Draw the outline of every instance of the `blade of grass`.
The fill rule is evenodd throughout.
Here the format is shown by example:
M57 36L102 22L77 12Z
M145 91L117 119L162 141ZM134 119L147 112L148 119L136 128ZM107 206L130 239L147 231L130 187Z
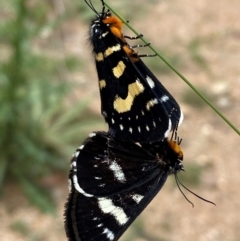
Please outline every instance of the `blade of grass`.
M152 45L147 46L162 60L165 64L181 78L197 95L214 110L239 136L240 134L240 130L237 129L220 111L200 92L196 89L194 85L191 84L189 80L188 80L165 59ZM104 1L104 3L109 9L112 12L124 22L132 32L138 36L138 35L141 35L131 26L129 24L126 20L112 9L109 5L109 4ZM150 42L145 39L146 38L141 37L140 39L146 44L147 44Z

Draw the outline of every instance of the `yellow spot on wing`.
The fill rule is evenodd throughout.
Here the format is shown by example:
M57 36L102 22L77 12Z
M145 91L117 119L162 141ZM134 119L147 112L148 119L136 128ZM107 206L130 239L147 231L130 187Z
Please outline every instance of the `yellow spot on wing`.
M99 84L100 89L102 89L106 87L106 81L105 80L101 80L100 79Z
M130 110L133 103L135 97L144 91L144 87L143 86L140 82L137 81L129 85L128 88L128 94L126 98L124 99L123 99L120 97L116 97L115 101L114 102L114 109L119 113L121 113L126 112Z
M104 57L102 52L101 52L97 54L96 54L95 58L98 62L103 61Z
M116 52L120 50L121 48L120 44L115 45L117 46L113 46L106 49L104 53L104 57L108 57L110 55L114 52Z
M113 73L116 78L119 78L123 73L125 68L126 68L125 64L121 61L119 61L116 67L113 68Z
M153 99L149 101L146 103L146 109L149 111L151 107L152 107L156 104L158 103L157 99Z
M121 50L121 48L120 44L118 44L116 45L108 48L103 52L105 53L99 52L100 53L96 54L95 59L99 62L105 60L103 59L109 56L113 53Z

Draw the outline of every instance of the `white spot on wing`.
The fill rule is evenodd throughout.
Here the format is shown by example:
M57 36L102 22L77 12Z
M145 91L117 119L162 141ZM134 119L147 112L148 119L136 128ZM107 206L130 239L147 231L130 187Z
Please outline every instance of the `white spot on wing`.
M80 152L81 151L75 151L74 155L72 156L75 157L77 158Z
M165 138L167 138L169 134L172 129L172 124L171 119L169 119L168 128L164 135Z
M121 130L125 129L124 128L123 125L119 125Z
M70 166L72 167L76 167L76 161L72 162Z
M146 130L149 131L150 130L147 124L146 126Z
M147 75L146 79L150 87L153 88L155 87L155 84L152 79L148 76Z
M84 148L84 145L82 145L77 149L81 149L80 150Z
M178 124L178 126L180 126L184 118L183 112L182 112L180 108L180 118Z
M138 128L139 133L141 133L141 129L139 125Z
M129 128L129 132L132 133L132 128Z
M144 196L138 194L134 194L132 197L133 200L138 204L139 204L141 200L142 200Z
M107 198L98 198L98 203L99 207L103 213L111 214L115 218L119 225L122 225L126 224L129 219L126 214L122 208L114 205L111 199Z
M90 133L89 136L91 138L97 135L95 134L97 133L92 132L94 133Z
M110 241L114 240L115 235L114 234L114 233L107 228L104 228L103 233L104 235L105 233L107 237Z
M165 95L164 94L161 98L161 102L165 102L170 99L169 98L169 97Z
M120 165L117 165L119 164L115 161L112 161L111 165L109 167L113 172L114 173L114 177L120 182L125 182L126 180L125 176Z
M115 122L113 118L110 120L112 120L112 124L116 123Z
M142 146L139 142L135 142L135 146L136 145L140 147L142 147Z
M80 186L78 182L78 180L77 175L73 175L73 184L76 190L80 193L87 197L93 197L93 195L85 192Z

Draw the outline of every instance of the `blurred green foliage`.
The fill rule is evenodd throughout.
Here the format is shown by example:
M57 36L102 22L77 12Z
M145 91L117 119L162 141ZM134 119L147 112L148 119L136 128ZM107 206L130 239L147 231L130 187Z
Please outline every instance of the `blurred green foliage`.
M202 53L202 49L201 49L203 44L204 44L202 39L198 38L195 38L191 40L188 47L188 51L192 60L198 65L204 69L207 70L208 68L208 64L206 58L205 59Z
M33 231L32 230L29 226L29 224L22 220L16 220L10 225L10 229L15 232L19 234L23 237L24 237L26 241L37 241L46 240L46 238L42 233L38 233Z
M150 67L152 72L156 74L168 75L173 74L173 71L162 61L157 58L159 57L148 57L150 58L146 58L143 60L146 64L146 65ZM176 54L168 54L171 53L171 49L169 47L169 49L160 52L163 56L167 56L168 62L172 65L177 68L182 68L184 65L181 61L180 55Z
M147 223L147 220L143 219L143 216L139 216L133 223L130 227L131 228L127 229L122 238L125 241L129 241L141 239L141 240L156 241L165 241L165 239L161 237L156 237L150 232L146 230L149 230L145 227L145 223Z
M198 187L201 183L201 179L204 167L199 165L200 164L193 163L185 166L185 171L186 169L187 175L183 172L179 172L178 176L181 181L184 185L188 187L188 186L193 187Z
M0 143L1 147L0 160L0 188L2 192L4 183L8 181L14 182L19 185L30 201L44 211L53 211L55 206L50 193L40 182L43 177L61 171L65 172L67 178L68 162L71 154L86 136L88 132L94 130L100 122L98 116L91 121L87 118L89 115L88 106L91 99L72 104L69 100L73 92L79 86L71 81L65 71L69 72L80 68L81 64L75 57L71 56L60 58L43 50L36 51L36 43L43 30L53 31L65 21L72 11L81 10L80 6L68 9L57 19L50 18L53 10L52 1L43 1L31 2L23 0L0 2L0 42L1 53L0 58Z
M29 228L27 223L21 220L16 220L18 221L13 222L10 227L12 230L17 232L25 236L28 236L30 232Z
M183 91L182 97L183 101L189 105L193 106L192 107L201 109L207 106L205 102L194 92L190 89L186 89L184 93ZM212 102L213 101L213 97L209 92L208 90L204 89L200 86L196 88L196 89L209 100Z

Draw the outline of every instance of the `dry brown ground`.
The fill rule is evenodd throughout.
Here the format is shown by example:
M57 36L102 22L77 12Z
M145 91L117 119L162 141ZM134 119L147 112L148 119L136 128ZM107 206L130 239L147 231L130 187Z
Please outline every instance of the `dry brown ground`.
M190 199L195 203L195 209L188 204L172 181L168 180L164 187L140 217L147 235L155 238L138 238L129 239L130 231L120 240L164 240L175 241L179 240L212 241L240 241L240 197L239 193L240 179L240 155L239 136L208 107L198 108L191 105L191 98L187 104L182 101L182 95L190 88L175 75L157 75L180 103L185 114L185 119L179 131L180 135L183 139L184 161L185 165L196 163L205 168L201 178L201 186L191 188L199 194L215 202L217 207L210 205L187 194ZM160 50L165 49L179 55L183 64L181 71L192 83L208 91L221 111L235 124L240 127L240 25L240 0L205 0L193 1L187 0L157 1L153 4L138 0L146 8L146 12L134 16L130 23ZM58 201L58 214L54 217L42 214L29 205L19 192L12 187L8 187L9 198L1 201L0 206L0 240L9 241L35 240L58 241L66 240L64 232L62 215L64 202L67 195L67 178L57 178L53 183L55 196ZM84 72L79 73L74 76L78 81L86 83L88 92L96 96L93 106L98 111L99 102L96 76L90 53L90 48L86 47L87 26L75 21L73 21L63 29L67 34L64 44L66 51L85 57L89 62ZM208 67L204 69L191 59L191 52L188 47L194 39L200 42L198 50ZM25 235L12 231L10 225L21 220L30 228ZM124 11L120 12L124 17ZM184 175L188 175L187 169ZM144 18L140 15L144 13Z

